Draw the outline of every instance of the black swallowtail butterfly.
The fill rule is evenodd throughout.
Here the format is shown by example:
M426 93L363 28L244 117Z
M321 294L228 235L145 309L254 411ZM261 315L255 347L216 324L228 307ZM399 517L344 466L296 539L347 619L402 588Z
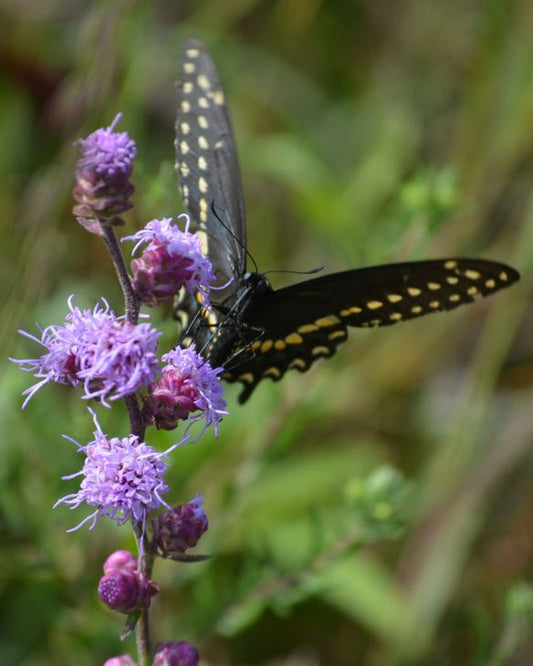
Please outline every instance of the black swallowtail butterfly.
M319 358L332 356L347 336L347 327L385 326L439 311L450 310L507 287L519 279L518 271L499 263L474 259L453 258L386 265L345 271L311 279L274 291L263 274L247 272L245 210L236 150L224 94L216 67L203 45L188 39L182 50L176 130L176 163L182 195L194 229L203 235L205 251L213 263L219 285L227 285L211 294L215 306L208 311L196 300L182 294L175 311L211 364L225 367L223 378L230 382L240 381L244 387L238 401L245 402L262 379L268 377L277 381L291 368L304 372Z

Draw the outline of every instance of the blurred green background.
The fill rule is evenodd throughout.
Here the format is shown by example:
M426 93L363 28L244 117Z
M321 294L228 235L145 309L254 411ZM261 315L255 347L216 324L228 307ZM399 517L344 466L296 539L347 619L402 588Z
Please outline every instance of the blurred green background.
M306 270L323 265L329 272L376 263L454 255L477 256L506 261L522 271L522 282L499 296L453 312L382 330L356 330L333 360L319 363L307 374L290 373L279 385L265 380L245 407L236 405L237 386L228 387L229 414L220 435L174 453L170 479L175 503L203 493L212 526L198 550L213 555L208 562L191 566L159 562L154 573L162 589L152 608L155 640L188 639L199 645L204 664L216 666L376 666L398 664L532 664L533 660L532 616L533 510L532 310L530 304L533 260L533 5L527 0L429 1L337 0L134 2L3 1L0 5L0 172L2 327L1 391L0 664L32 666L98 664L135 646L118 641L123 622L100 604L95 588L104 559L112 549L133 547L128 529L101 521L93 532L65 533L86 514L50 506L77 485L59 478L80 468L83 460L61 434L87 442L93 426L77 392L51 385L37 395L22 414L20 393L32 380L6 361L7 356L32 357L39 351L15 332L63 320L68 294L87 307L102 295L120 309L120 296L102 243L78 226L70 213L75 140L124 113L120 129L129 131L138 143L135 208L128 216L128 233L153 218L182 213L173 166L174 85L180 43L191 35L204 41L218 64L230 103L247 200L250 251L261 270ZM124 411L98 410L105 432L123 435L128 430ZM149 442L164 447L176 439L172 433L149 433ZM165 330L165 345L172 345L175 323L155 312ZM291 281L290 276L271 275L275 287Z

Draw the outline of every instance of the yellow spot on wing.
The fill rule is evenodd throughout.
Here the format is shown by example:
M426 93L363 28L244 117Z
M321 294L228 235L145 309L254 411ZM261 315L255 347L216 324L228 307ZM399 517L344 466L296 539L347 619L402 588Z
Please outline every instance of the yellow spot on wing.
M203 198L202 197L199 201L200 215L200 219L203 223L207 221L207 214L208 206L207 201Z
M294 358L291 362L288 367L292 369L293 368L301 369L304 370L307 368L307 364L304 360L299 358Z
M458 283L458 278L454 276L448 276L447 278L446 276L446 280L450 285L454 285Z
M190 150L188 145L186 141L181 141L180 144L180 150L183 155L186 155L189 151Z
M508 276L506 272L502 271L499 275L499 279L504 282L508 281Z
M308 334L314 332L318 330L318 327L314 324L304 324L297 329L299 333L304 334Z
M263 376L267 377L268 376L275 378L279 378L282 376L282 372L277 367L273 366L272 366L268 368L263 372Z
M383 303L379 301L375 300L371 300L373 301L368 301L366 304L369 309L374 310L383 307Z
M201 136L198 137L198 144L201 149L206 150L208 147L208 143L205 137L201 135Z
M200 177L198 183L200 192L202 193L206 193L208 189L208 185L206 180L202 177Z
M476 286L472 286L467 289L467 293L470 295L475 295L477 292L478 294L478 289Z
M317 346L312 349L312 356L328 355L330 354L330 350L328 347L324 346Z
M246 383L251 384L254 382L254 375L250 372L246 373L244 373L238 376L237 379L242 382Z
M224 103L224 95L222 91L218 90L213 92L213 99L216 105L223 105Z
M189 113L191 109L191 106L189 102L185 100L181 102L181 111L185 113Z
M352 307L345 309L341 310L339 313L342 317L346 317L351 315L354 314L358 314L362 312L361 308L356 306L352 306Z
M339 323L341 323L340 322L339 318L333 315L329 316L328 316L320 318L316 320L315 319L315 324L320 327L327 327L335 325Z
M328 339L331 340L344 339L348 336L344 330L336 330L338 331L333 331L328 334Z
M397 312L390 314L389 319L393 321L400 321L403 317L403 315L401 313Z
M199 50L196 48L190 48L186 50L186 53L187 57L194 58L198 57L199 53Z
M199 127L203 129L206 129L210 126L206 117L202 115L199 115L198 118L198 123Z
M411 313L417 315L415 314L420 314L422 311L422 307L420 306L415 306L411 308Z
M283 351L286 347L286 344L284 340L279 339L274 342L274 348L279 351Z
M303 337L297 333L293 332L285 337L285 342L288 344L302 344L303 342Z
M198 166L200 170L207 170L207 162L205 158L206 157L200 156L198 159Z
M439 308L440 304L440 302L435 300L429 303L429 307L435 309Z
M457 267L457 262L454 260L450 260L445 262L444 267L449 270L453 269Z
M189 74L194 72L196 68L194 63L184 63L183 67L184 71L184 72L189 73Z
M265 340L261 345L261 350L260 348L261 353L267 353L271 349L273 345L273 341L271 340Z
M494 288L495 286L495 280L491 279L487 279L489 280L486 280L485 284L487 288Z
M183 85L183 93L186 94L191 94L193 91L194 87L192 83L193 82L185 82Z
M185 122L182 122L180 125L180 129L183 134L188 134L190 131L190 127L189 123Z
M461 298L459 294L452 294L449 296L449 300L452 302L456 302L460 301Z
M470 269L469 269L465 271L465 276L469 279L474 280L478 280L481 276L480 272L476 270Z
M203 97L199 97L198 100L198 106L201 108L205 109L209 107L208 101L207 98Z
M433 291L438 290L442 287L441 286L439 283L433 282L429 282L427 285L428 289Z
M390 301L388 302L395 303L401 301L403 297L401 295L397 294L389 294L388 293L387 298Z
M203 74L201 74L197 77L197 81L200 87L205 90L206 89L210 88L210 84L208 78Z
M422 293L420 289L415 287L408 287L407 290L410 296L415 297L419 296Z
M202 253L207 256L208 248L208 237L205 231L200 230L196 232L199 237L201 241L201 245Z

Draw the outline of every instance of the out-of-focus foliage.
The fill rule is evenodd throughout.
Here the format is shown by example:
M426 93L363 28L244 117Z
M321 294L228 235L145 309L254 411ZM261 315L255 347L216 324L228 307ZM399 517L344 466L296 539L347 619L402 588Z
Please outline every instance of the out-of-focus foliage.
M524 274L521 284L487 302L389 329L355 332L333 360L318 364L305 376L291 372L279 385L264 381L245 408L235 404L236 388L228 388L231 415L223 422L221 436L174 452L171 478L176 503L203 493L211 527L200 549L213 557L200 565L157 564L155 575L163 590L153 606L155 640L192 640L200 646L203 663L222 666L532 663L531 613L532 538L533 396L531 282L533 251L533 5L526 0L489 0L484 3L362 0L143 2L23 2L2 2L0 34L0 191L3 310L0 407L1 439L0 663L30 666L97 664L126 650L119 642L120 622L97 599L96 582L109 550L132 546L129 530L101 522L93 532L64 533L83 516L50 506L76 483L59 480L80 467L81 459L61 433L86 442L92 423L76 391L47 386L21 414L21 392L32 380L4 360L9 356L29 357L37 353L15 330L63 320L68 293L82 306L104 296L120 308L120 297L104 247L74 222L70 212L75 139L125 113L122 124L138 141L135 205L128 234L148 220L182 213L173 166L174 83L180 42L191 35L204 41L214 55L225 83L240 153L249 219L249 249L261 270L306 270L323 265L330 271L374 263L461 254L490 257L513 264ZM127 430L124 412L99 410L103 430L120 436ZM170 433L150 433L150 443L163 447L176 439ZM175 323L164 319L165 345L172 345ZM269 275L277 287L292 277Z

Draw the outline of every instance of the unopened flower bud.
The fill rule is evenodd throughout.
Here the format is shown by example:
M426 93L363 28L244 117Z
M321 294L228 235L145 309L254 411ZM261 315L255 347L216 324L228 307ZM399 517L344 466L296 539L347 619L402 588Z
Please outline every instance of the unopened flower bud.
M159 379L150 385L147 406L147 420L158 428L174 429L180 419L204 420L204 428L213 425L218 436L218 423L227 412L219 375L223 368L213 368L195 349L195 345L185 348L177 347L161 357L166 364L162 369Z
M136 571L138 564L137 558L131 553L125 550L118 550L111 554L106 560L103 566L103 570L106 574L114 570L123 570Z
M107 606L113 610L127 614L139 609L149 607L151 598L157 593L157 586L151 581L147 580L141 572L124 569L120 570L115 569L104 575L100 580L98 587L98 594L100 598Z
M184 505L178 506L171 510L163 512L153 520L154 542L160 554L183 553L188 549L195 546L208 527L208 521L207 516L202 506L203 499L199 497Z
M145 244L142 255L132 261L133 283L138 298L149 305L153 305L172 300L181 288L185 287L191 295L199 291L207 305L210 286L216 279L211 263L202 250L202 241L199 235L188 232L189 224L188 216L184 216L187 220L184 232L169 218L159 220L155 219L147 223L145 227L132 236L124 237L122 241L130 240L137 241L132 253L141 245Z
M178 642L166 642L158 645L153 662L153 666L197 666L199 662L199 654L197 648L191 643L184 641Z
M104 664L104 666L137 666L137 664L129 654L126 654L119 656L108 659Z
M179 420L186 420L191 412L197 412L200 408L196 403L201 397L196 387L189 382L189 377L183 377L179 371L171 367L166 367L161 376L150 388L148 407L153 424L160 429L172 430L176 428Z
M81 139L77 142L81 148L81 156L78 162L76 174L76 185L73 191L74 198L77 203L73 211L79 222L90 232L101 234L100 223L115 225L124 223L118 215L132 207L130 198L135 189L129 179L132 171L132 163L136 153L136 146L127 133L118 133L113 130L120 119L120 113L108 128L96 130L85 139Z

